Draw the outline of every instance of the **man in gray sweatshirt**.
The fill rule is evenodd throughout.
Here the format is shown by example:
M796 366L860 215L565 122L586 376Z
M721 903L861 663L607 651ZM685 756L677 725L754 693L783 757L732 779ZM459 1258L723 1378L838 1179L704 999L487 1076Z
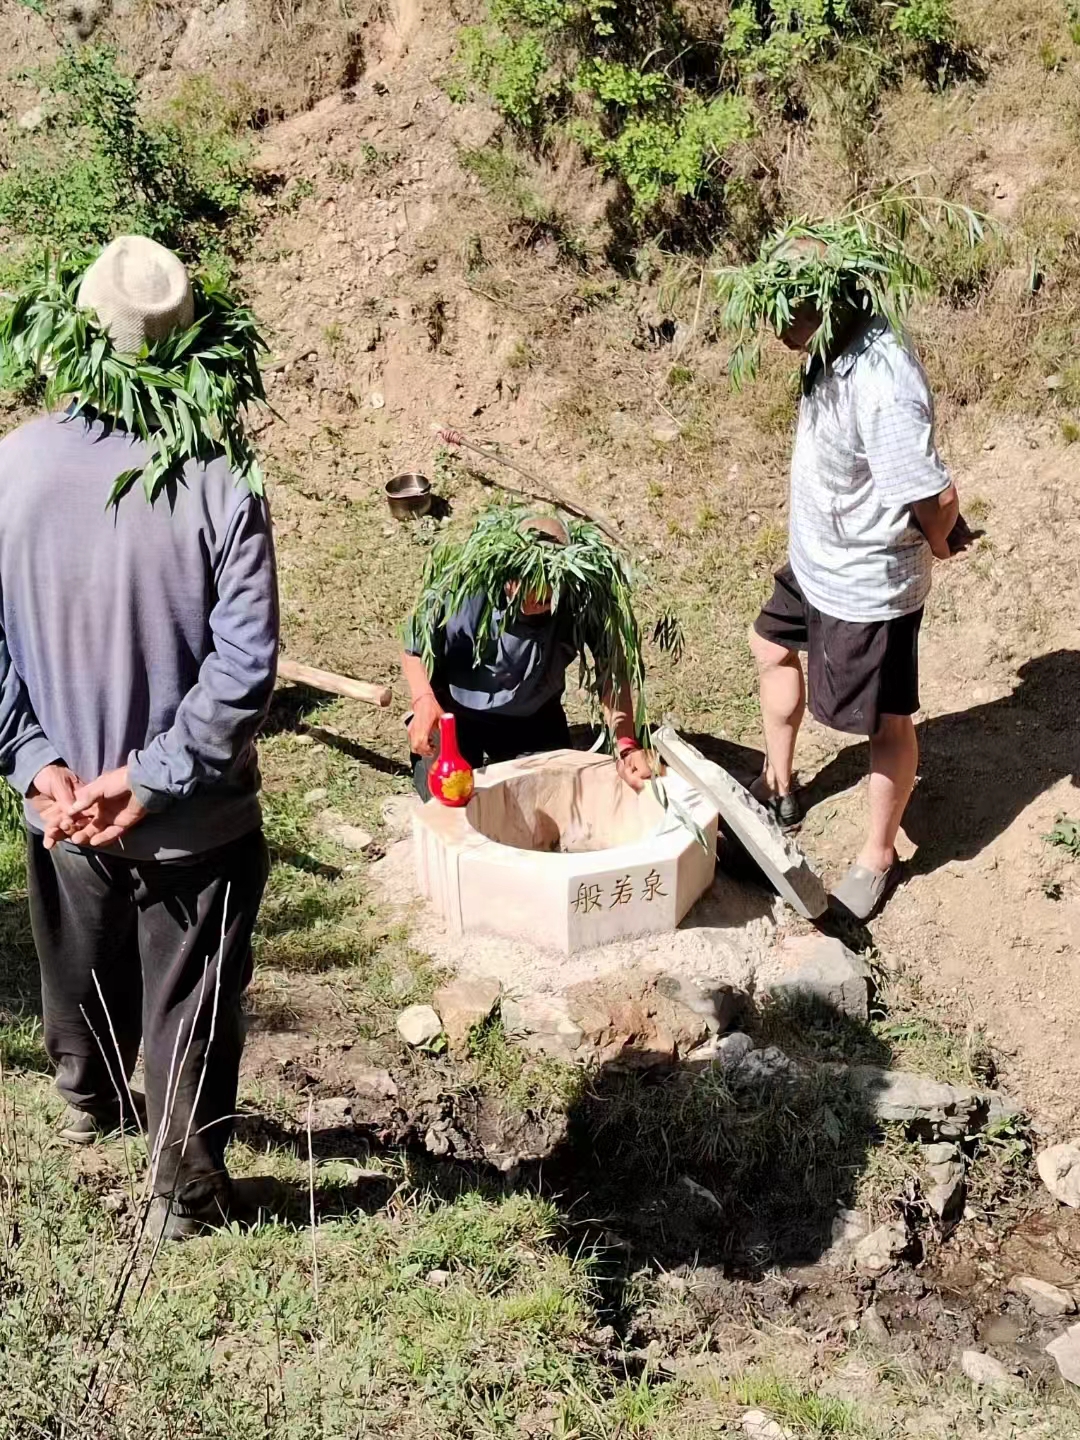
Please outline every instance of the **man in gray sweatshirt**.
M266 502L238 483L224 460L187 464L182 483L150 505L137 488L112 508L106 503L117 475L146 463L147 449L108 415L67 413L36 418L0 440L0 771L26 798L31 916L41 970L45 1042L69 1108L60 1133L78 1143L115 1129L133 1113L129 1082L142 1038L154 1185L167 1235L181 1237L229 1216L233 1205L224 1154L232 1127L243 1038L242 996L251 974L251 936L267 873L255 739L273 690L278 640L278 607L271 526ZM161 335L161 297L179 287L172 324L190 325L191 305L176 259L148 242L119 241L95 265L109 261L117 311L127 319L159 291L154 335ZM107 329L112 302L100 297L94 306Z

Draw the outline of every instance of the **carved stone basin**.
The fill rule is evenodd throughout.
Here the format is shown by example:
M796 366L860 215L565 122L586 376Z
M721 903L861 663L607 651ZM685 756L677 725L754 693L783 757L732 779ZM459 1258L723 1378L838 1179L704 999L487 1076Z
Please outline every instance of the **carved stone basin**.
M568 953L631 937L673 930L713 881L718 811L684 780L669 774L663 783L669 798L689 814L706 838L706 847L648 788L638 795L619 778L613 759L566 749L493 766L476 773L476 794L465 809L451 810L432 800L414 816L413 827L417 875L421 890L456 933L480 931L524 939L534 945Z

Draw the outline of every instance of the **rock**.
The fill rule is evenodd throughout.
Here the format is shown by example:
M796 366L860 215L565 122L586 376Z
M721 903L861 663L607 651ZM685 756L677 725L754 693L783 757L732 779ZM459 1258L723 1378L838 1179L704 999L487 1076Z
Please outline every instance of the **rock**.
M881 1226L871 1232L855 1245L853 1255L856 1267L860 1272L870 1275L879 1275L890 1269L907 1247L908 1241L906 1229L902 1224L896 1222Z
M567 991L568 1015L582 1031L581 1057L636 1068L668 1064L691 1054L712 1033L705 1016L662 991L658 975L638 969L630 969L576 984Z
M311 806L325 801L328 797L329 791L322 787L309 790L304 794L303 800L306 805Z
M448 1286L451 1276L449 1271L442 1269L433 1269L426 1275L426 1283L433 1288L444 1289Z
M351 1127L353 1123L352 1116L352 1101L345 1097L335 1097L324 1099L314 1100L308 1109L300 1113L300 1126L305 1130L309 1127L313 1131Z
M929 1209L940 1219L948 1223L955 1222L962 1211L965 1191L965 1164L961 1153L956 1146L945 1143L926 1146L924 1154L929 1162L927 1169L930 1185L925 1197Z
M656 988L661 995L699 1015L713 1034L722 1034L744 1011L748 1002L745 993L726 983L699 982L693 979L661 974L656 980Z
M1046 377L1044 384L1045 389L1052 392L1061 389L1064 383L1064 379L1061 374L1057 373Z
M807 858L781 829L775 819L729 774L681 738L671 726L663 726L654 732L654 744L669 768L693 786L719 809L722 825L736 839L779 892L804 918L815 919L827 909L827 898L821 879L812 868Z
M794 1440L792 1433L761 1411L752 1410L744 1412L741 1422L744 1433L752 1440Z
M365 851L372 843L372 836L361 827L348 823L336 810L326 810L319 815L316 823L319 831L329 839L347 849L354 851Z
M1038 1153L1036 1163L1039 1175L1048 1190L1061 1203L1074 1208L1080 1208L1080 1142L1070 1142L1051 1147Z
M466 1053L470 1033L474 1027L488 1020L499 1001L501 993L501 982L490 977L462 974L453 981L439 989L433 998L433 1003L442 1021L442 1028L446 1033L451 1052L460 1056Z
M761 1050L753 1050L746 1054L738 1068L738 1075L741 1080L770 1080L792 1069L794 1064L789 1057L777 1047L771 1046Z
M358 1065L354 1067L346 1065L342 1069L348 1083L358 1097L374 1099L391 1099L397 1096L398 1087L388 1071L367 1066Z
M1034 1277L1018 1276L1010 1280L1008 1288L1012 1293L1022 1296L1039 1316L1054 1318L1074 1313L1077 1308L1074 1298L1065 1291L1054 1285Z
M737 1067L742 1063L754 1048L752 1039L743 1032L736 1031L722 1037L717 1043L717 1062L725 1069Z
M1011 1387L1017 1383L1016 1379L1000 1361L986 1353L974 1350L965 1350L961 1357L961 1368L966 1377L979 1387Z
M507 1034L519 1039L524 1049L567 1061L575 1059L584 1038L582 1029L569 1017L566 1000L561 997L530 996L504 999L502 1006L502 1020Z
M848 1072L852 1085L862 1092L871 1114L880 1121L908 1124L925 1137L959 1139L970 1131L978 1130L989 1120L1017 1113L1016 1106L999 1092L977 1092L967 1087L957 1086L917 1073L886 1070L872 1066L856 1066Z
M868 1021L872 979L870 967L838 939L830 937L803 936L787 938L780 948L785 959L795 966L772 984L769 992L774 999L807 998L863 1022Z
M955 1161L960 1155L959 1149L954 1143L948 1142L927 1143L922 1148L922 1155L929 1166L934 1166L946 1164Z
M870 1219L865 1212L849 1209L841 1209L831 1225L831 1247L833 1251L844 1252L849 1251L870 1234Z
M668 444L678 439L681 433L681 427L676 424L658 424L653 427L651 433L654 440L661 444Z
M439 1016L430 1005L415 1005L408 1008L399 1015L397 1022L398 1032L408 1045L415 1047L419 1047L432 1043L442 1032L443 1026Z
M1080 1324L1071 1327L1060 1336L1046 1346L1046 1351L1054 1360L1063 1379L1076 1386L1080 1386Z
M39 130L46 124L49 116L49 108L44 102L18 116L17 125L20 130L29 133Z
M875 1306L871 1305L863 1312L859 1322L859 1328L873 1344L881 1346L888 1344L890 1334L887 1325Z

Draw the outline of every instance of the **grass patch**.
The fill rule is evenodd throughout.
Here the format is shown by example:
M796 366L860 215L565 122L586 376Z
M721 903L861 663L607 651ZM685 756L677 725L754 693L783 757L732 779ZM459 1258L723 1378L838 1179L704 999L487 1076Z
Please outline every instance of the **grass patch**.
M50 1072L51 1066L43 1044L41 1023L35 1016L4 1021L0 1018L0 1068L6 1071L17 1070L40 1072Z
M530 1057L518 1046L508 1040L500 1017L496 1014L483 1024L474 1028L469 1040L469 1054L477 1084L483 1089L504 1099L509 1107L518 1111L569 1108L580 1100L586 1085L586 1074L580 1067L565 1064L548 1057Z
M799 1440L842 1440L882 1440L884 1432L863 1417L858 1407L848 1401L806 1390L787 1380L776 1376L753 1374L735 1381L731 1388L731 1395L742 1405L760 1409L781 1425L794 1431Z

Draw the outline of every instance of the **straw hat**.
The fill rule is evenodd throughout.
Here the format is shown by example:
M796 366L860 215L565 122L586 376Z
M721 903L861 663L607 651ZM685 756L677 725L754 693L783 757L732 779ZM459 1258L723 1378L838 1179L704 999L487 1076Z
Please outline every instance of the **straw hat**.
M95 311L99 321L121 353L133 353L179 329L187 329L194 321L194 300L189 278L181 260L168 249L143 236L123 236L111 242L85 272L77 297L78 307Z

